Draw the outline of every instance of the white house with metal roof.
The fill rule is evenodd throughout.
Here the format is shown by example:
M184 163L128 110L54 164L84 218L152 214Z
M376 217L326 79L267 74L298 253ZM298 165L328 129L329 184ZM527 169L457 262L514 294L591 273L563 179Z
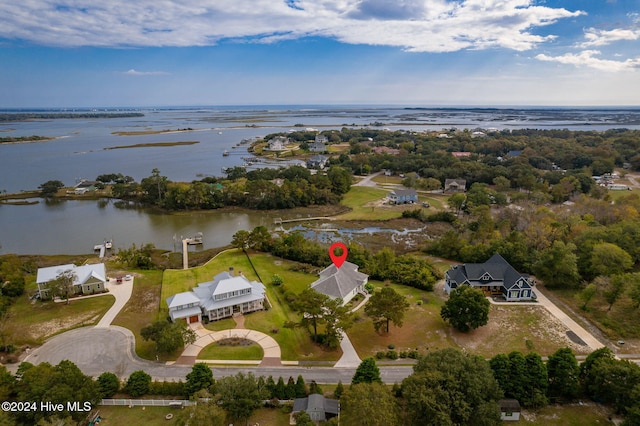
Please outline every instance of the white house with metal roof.
M179 293L166 299L171 320L184 319L189 323L200 322L205 316L209 321L213 321L231 316L235 313L247 313L264 309L265 288L262 283L255 281L249 281L243 274L235 275L230 267L230 271L217 274L212 281L201 283L190 292Z
M333 298L339 298L343 300L343 305L349 302L356 294L361 293L365 295L366 291L364 287L368 281L368 275L358 271L358 265L345 261L339 269L333 264L323 270L319 274L320 278L311 284L311 288L322 294L326 295Z
M45 299L49 298L49 283L68 271L72 272L74 276L73 284L74 294L81 294L85 295L98 293L106 291L106 284L107 280L105 266L102 262L97 264L87 264L79 266L72 264L61 265L43 268L39 268L37 272L36 282L38 286L39 295L41 299Z

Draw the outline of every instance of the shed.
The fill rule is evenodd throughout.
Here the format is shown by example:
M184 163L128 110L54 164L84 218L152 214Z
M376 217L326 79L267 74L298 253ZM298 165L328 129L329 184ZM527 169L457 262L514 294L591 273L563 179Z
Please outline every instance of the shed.
M325 398L323 395L317 394L311 394L306 398L298 398L294 400L293 413L304 411L308 414L311 420L315 422L325 421L337 416L339 413L339 401L337 400Z
M500 408L501 416L501 421L519 421L520 418L521 408L518 400L514 399L504 399L497 402Z

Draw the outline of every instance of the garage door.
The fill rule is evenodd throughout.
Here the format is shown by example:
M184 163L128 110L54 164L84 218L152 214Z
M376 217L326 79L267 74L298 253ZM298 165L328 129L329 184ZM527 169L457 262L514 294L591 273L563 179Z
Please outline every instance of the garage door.
M198 315L196 315L189 317L188 323L189 321L190 325L192 323L197 323L198 321Z

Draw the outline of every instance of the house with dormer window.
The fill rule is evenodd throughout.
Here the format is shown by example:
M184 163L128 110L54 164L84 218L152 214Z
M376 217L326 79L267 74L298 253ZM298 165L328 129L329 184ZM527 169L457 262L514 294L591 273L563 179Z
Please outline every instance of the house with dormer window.
M223 272L216 275L212 281L201 283L191 291L176 294L166 299L172 321L183 319L189 323L199 322L206 317L210 322L232 316L237 313L248 313L264 309L265 293L265 288L262 283L255 281L249 281L241 272L236 276L232 267L228 272Z
M445 290L448 294L454 289L462 285L468 285L482 290L485 295L490 296L502 296L508 301L527 301L536 299L536 295L529 275L518 273L500 254L496 254L484 263L470 263L454 266L445 273Z

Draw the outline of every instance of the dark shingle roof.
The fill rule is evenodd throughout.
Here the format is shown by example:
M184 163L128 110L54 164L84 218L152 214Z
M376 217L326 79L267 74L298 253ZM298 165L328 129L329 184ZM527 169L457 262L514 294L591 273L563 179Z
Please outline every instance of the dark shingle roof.
M298 398L294 400L293 412L304 411L308 413L312 420L317 421L322 420L326 420L326 414L338 415L339 409L338 400L328 399L321 395L317 394L311 394L306 398Z
M488 274L493 282L501 282L504 287L508 289L516 285L517 281L524 276L517 272L501 255L496 253L488 260L484 263L469 263L450 269L447 273L450 280L460 284L465 282L474 283L487 282L487 280L482 280L482 277Z

